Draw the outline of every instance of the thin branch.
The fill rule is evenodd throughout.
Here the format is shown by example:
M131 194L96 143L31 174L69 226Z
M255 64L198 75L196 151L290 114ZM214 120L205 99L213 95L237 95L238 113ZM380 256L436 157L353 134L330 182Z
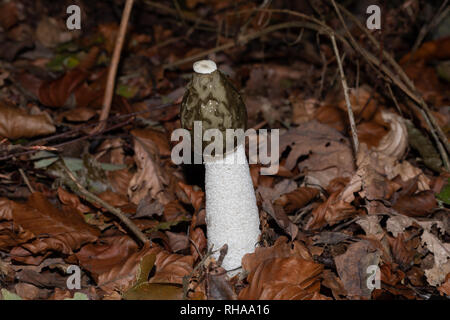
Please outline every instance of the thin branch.
M353 141L355 156L355 160L359 149L359 142L356 130L356 126L353 112L351 104L348 93L348 88L347 83L339 53L334 34L332 34L331 39L334 51L337 61L341 78L342 86L344 91L344 95L347 108L347 112L348 114Z
M126 1L119 29L119 32L116 41L112 58L108 72L107 81L103 102L102 108L100 116L100 121L106 120L108 118L113 98L115 85L115 79L122 49L126 33L128 23L134 0L126 0ZM104 125L102 122L98 127L94 128L94 131L101 131Z
M34 193L35 191L31 185L28 178L25 173L23 169L21 168L18 169L24 181L31 193Z

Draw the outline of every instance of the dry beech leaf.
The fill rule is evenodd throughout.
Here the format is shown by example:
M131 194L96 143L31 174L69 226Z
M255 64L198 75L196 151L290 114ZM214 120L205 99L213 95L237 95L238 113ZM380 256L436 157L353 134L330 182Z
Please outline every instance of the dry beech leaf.
M97 240L100 231L86 223L79 212L68 207L60 210L52 205L43 194L35 192L31 195L26 204L22 204L7 200L2 200L2 206L4 209L0 211L2 219L10 220L14 221L15 229L32 235L36 239L31 242L23 244L19 247L14 248L11 253L16 260L20 260L25 259L33 254L39 254L51 251L61 252L65 254L71 254L73 250L80 248L83 244Z
M75 255L83 269L88 270L94 279L101 288L108 292L115 290L125 290L129 288L134 284L136 275L141 259L145 256L152 253L156 254L162 250L162 249L154 244L153 247L145 246L139 249L135 241L128 236L121 235L102 238L101 242L85 245Z
M17 107L5 102L0 101L0 136L2 136L10 139L27 138L54 133L56 129L50 117L45 113L31 115Z
M39 93L38 93L40 102L45 105L51 107L62 107L69 103L69 99L76 89L81 86L84 81L88 78L89 74L88 70L93 66L100 51L98 47L93 47L80 64L80 65L73 69L68 71L61 77L52 81L43 82L39 88ZM78 105L76 102L72 105L77 105L80 107L85 107L85 105Z
M449 297L450 297L450 272L449 272L446 277L444 283L443 281L442 285L437 288L440 291L441 295L445 295Z
M230 282L226 272L224 269L219 267L207 273L207 294L208 300L236 300L237 296L235 290Z
M287 240L289 239L284 236L280 236L276 241L273 246L269 247L257 247L254 253L244 255L242 262L243 269L247 271L253 271L264 261L268 259L279 258L295 257L299 257L303 259L312 261L312 257L308 250L301 242L297 241L292 242Z
M315 188L304 187L300 187L288 193L286 193L281 196L276 200L275 200L274 204L278 205L283 206L285 210L289 213L291 213L298 209L301 209L317 196L319 194L319 190Z
M98 149L98 153L96 154L96 158L101 162L121 165L126 164L127 157L126 159L123 149L124 143L123 139L117 138L105 140ZM112 187L114 191L124 196L127 195L129 183L133 175L128 168L118 170L110 171L106 172L107 177L110 182Z
M394 193L402 186L396 182L391 180L398 176L403 181L407 181L413 178L418 178L418 190L430 190L429 185L430 181L419 168L413 167L410 163L405 160L400 162L395 158L373 150L369 150L365 144L361 144L358 151L357 160L358 171L352 177L349 184L342 191L340 198L349 203L354 200L354 193L358 192L360 196L369 200L383 200L390 199Z
M322 274L322 280L321 284L325 287L326 287L332 290L333 296L336 300L341 300L340 296L346 297L347 293L341 280L337 277L335 273L330 270L325 269Z
M133 203L137 204L149 193L151 197L157 199L162 204L167 204L170 200L169 195L164 190L164 186L169 184L169 178L159 162L159 154L158 147L150 140L141 137L139 131L134 131L133 129L132 133L134 136L134 146L135 156L134 156L138 169L129 183L128 194Z
M178 184L183 191L185 192L189 199L196 212L198 212L200 209L203 203L205 194L201 189L195 186L187 185L182 182L178 182Z
M5 2L0 5L0 25L6 30L10 28L16 24L19 20L19 11L17 7L18 4L14 2Z
M390 244L391 248L392 255L397 263L404 269L408 269L412 265L414 256L417 253L414 247L418 245L417 237L413 239L407 241L405 238L405 234L401 232L396 238L388 237L388 240Z
M334 258L337 271L347 293L349 298L354 297L361 297L370 298L371 294L371 290L365 285L368 277L367 268L371 265L378 265L380 258L380 253L371 246L370 242L366 241L360 241L350 245L345 253Z
M183 277L189 275L192 271L194 260L192 256L187 256L176 254L172 254L165 251L162 251L157 254L155 263L156 267L155 275L151 278L149 280L150 283L164 283L179 284L183 284Z
M189 235L192 242L188 242L190 243L190 250L192 257L193 255L194 260L198 260L196 259L199 258L199 253L202 254L207 247L207 240L205 235L202 229L198 227L196 227L191 231Z
M321 204L312 211L312 215L310 219L307 223L305 227L306 230L310 230L319 229L323 227L327 224L331 226L341 221L349 218L354 216L358 214L358 210L353 206L349 203L341 199L341 192L337 191L335 193L331 194L325 202Z
M285 212L282 206L277 205L273 205L267 198L262 198L262 206L263 210L269 214L275 220L279 227L283 229L289 236L290 234L291 239L295 239L298 233L298 226L293 223L289 218Z
M366 121L371 120L378 108L377 100L376 95L371 88L367 85L362 85L356 89L352 88L349 91L349 96L352 108L354 114L357 119L361 119ZM347 105L343 96L342 99L339 103L338 106L342 111L347 112Z
M388 132L381 140L378 145L374 150L388 156L392 157L396 159L401 159L406 151L408 144L408 131L404 119L398 115L393 113L382 110L381 115L382 119L389 124L390 128Z
M309 300L313 298L314 294L319 292L320 288L320 281L319 276L323 269L322 265L294 256L286 258L274 258L263 261L255 270L251 271L247 278L249 286L243 289L239 294L239 300Z
M184 250L188 248L190 244L188 236L183 232L179 233L169 232L171 231L167 231L165 232L168 238L170 249L174 252L176 252Z
M165 133L154 129L148 128L144 129L137 129L133 130L133 134L140 137L141 139L145 140L149 140L156 144L157 148L158 146L159 154L164 157L172 155L171 154L171 150L169 142L167 137Z
M64 189L60 187L59 187L57 191L58 197L63 204L69 206L78 210L79 212L84 213L90 212L92 210L87 206L83 204L82 204L78 196L69 192Z
M425 191L422 191L416 194L409 196L404 196L397 199L393 205L393 208L400 213L408 216L415 217L425 217L431 214L433 209L437 207L437 202L435 196L433 192L429 190Z
M346 131L348 119L345 112L336 107L330 105L324 104L318 108L315 114L315 119L321 123L329 126L333 128L342 133Z
M384 126L374 121L366 121L368 122L363 122L357 125L357 131L358 139L360 143L364 143L371 148L377 147L382 139L388 132Z
M308 183L321 185L325 189L330 181L337 177L350 177L353 173L355 168L354 165L352 149L348 139L336 130L328 126L314 120L302 124L295 128L291 128L288 132L280 136L280 153L290 146L291 150L284 166L289 170L293 170L301 156L308 156L305 160L298 162L299 169L306 172L306 179Z
M433 286L439 285L444 281L446 276L450 271L450 243L444 243L440 241L437 237L428 231L424 229L422 236L422 244L426 245L428 250L433 253L434 257L434 264L433 268L425 270L425 274L427 278L428 283Z

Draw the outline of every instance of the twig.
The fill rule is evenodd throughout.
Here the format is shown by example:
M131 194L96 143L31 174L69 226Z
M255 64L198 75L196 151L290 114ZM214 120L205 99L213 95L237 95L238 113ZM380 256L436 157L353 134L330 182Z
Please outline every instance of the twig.
M335 55L336 55L338 65L341 78L342 85L343 87L345 100L347 108L347 112L348 114L353 141L354 146L355 160L359 149L359 142L356 130L356 126L353 112L351 104L348 93L348 88L346 79L342 65L340 57L334 34L332 34L331 39Z
M386 84L386 88L387 87L392 100L393 100L394 104L395 105L397 110L402 117L403 117L403 114L395 96L394 95L391 87L390 84Z
M21 168L18 169L18 170L27 186L31 193L34 193L35 191L31 185L23 169Z
M100 121L106 120L108 118L111 107L114 91L115 83L115 79L126 32L127 27L130 15L134 0L126 0L126 1L121 21L118 35L116 41L112 58L108 72L107 81L103 102L102 108L100 116ZM94 132L103 130L104 123L100 123L95 129L94 127Z
M100 205L106 209L115 216L123 223L124 223L129 230L137 237L142 244L150 243L150 241L135 224L118 209L104 201L83 187L78 181L74 175L69 168L65 165L64 160L61 159L62 167L65 172L70 179L76 185L67 184L72 190L79 195L84 196L89 203Z

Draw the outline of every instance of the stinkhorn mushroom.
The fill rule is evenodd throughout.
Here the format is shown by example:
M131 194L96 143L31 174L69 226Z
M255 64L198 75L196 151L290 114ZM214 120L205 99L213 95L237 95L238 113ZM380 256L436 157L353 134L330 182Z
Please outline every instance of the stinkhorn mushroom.
M205 172L206 216L208 247L218 251L225 243L228 247L228 251L222 263L223 268L231 271L228 275L233 275L239 272L242 257L246 254L254 251L260 235L258 209L254 190L245 151L244 139L238 139L236 147L234 138L230 141L224 141L222 152L211 157L204 156ZM238 92L224 75L217 68L215 63L210 60L202 60L194 63L194 75L183 98L181 106L181 123L183 128L190 130L192 137L195 121L201 121L202 127L202 135L209 129L218 129L226 140L226 129L239 129L246 130L247 115L246 108ZM206 147L202 138L201 151ZM234 148L226 149L226 146L232 144ZM214 255L217 259L218 252ZM196 148L194 144L194 154Z

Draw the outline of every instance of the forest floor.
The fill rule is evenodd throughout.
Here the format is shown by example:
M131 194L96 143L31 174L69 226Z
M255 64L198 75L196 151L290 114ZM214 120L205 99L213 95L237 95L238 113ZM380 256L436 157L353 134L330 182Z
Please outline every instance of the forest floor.
M448 299L450 295L450 178L449 169L450 101L450 8L447 1L394 0L381 2L380 29L368 30L366 8L376 1L301 1L134 0L119 61L113 59L126 1L80 1L21 0L0 2L0 299L279 299L334 300L353 299ZM261 229L259 247L241 260L245 273L231 278L207 250L207 231L205 223L204 171L201 165L175 165L171 159L171 133L180 127L180 104L196 60L213 59L241 93L247 108L249 129L279 129L279 171L273 175L261 175L261 164L249 165L258 204ZM68 30L67 22L71 14L65 10L75 2L81 10L81 30ZM108 71L116 64L118 73L108 81ZM111 88L111 110L104 98Z

